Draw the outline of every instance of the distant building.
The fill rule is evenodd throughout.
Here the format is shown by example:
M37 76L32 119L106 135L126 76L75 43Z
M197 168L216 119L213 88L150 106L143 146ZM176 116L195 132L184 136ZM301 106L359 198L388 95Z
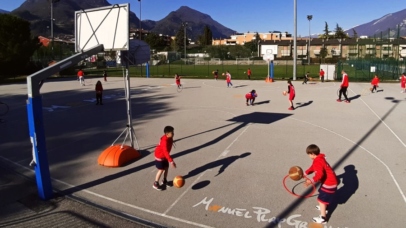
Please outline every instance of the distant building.
M212 45L244 45L245 43L255 41L257 32L248 32L246 33L238 33L230 36L230 38L226 39L213 39L212 41ZM292 35L287 32L272 31L274 32L262 33L258 33L259 36L262 41L281 40L290 40L292 39Z
M297 58L305 59L309 58L320 58L320 53L322 48L327 48L327 54L326 58L344 58L348 59L357 58L389 58L402 59L406 58L406 39L402 38L398 39L363 38L356 38L336 39L338 38L329 39L312 38L310 44L310 49L309 46L308 39L297 40L297 45L296 54ZM258 55L262 56L268 52L274 54L276 58L293 57L295 53L293 53L293 40L270 40L261 42Z

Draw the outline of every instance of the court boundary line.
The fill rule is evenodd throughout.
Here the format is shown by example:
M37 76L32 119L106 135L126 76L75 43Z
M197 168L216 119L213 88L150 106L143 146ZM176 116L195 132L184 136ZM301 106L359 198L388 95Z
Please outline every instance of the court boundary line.
M213 228L213 227L183 219L161 213L144 208L140 207L127 203L108 197L91 191L85 189L81 189L81 192L87 193L94 196L116 203L135 209L155 215L181 222L199 227L206 228ZM13 164L21 168L30 172L31 173L36 173L32 170L20 164L14 162L2 156L0 156L0 158ZM58 182L67 186L77 188L77 186L68 183L55 178L51 178L53 182ZM110 209L118 213L129 214L118 210ZM98 204L87 199L84 200L89 201L93 204L98 205ZM73 196L81 199L83 198L78 196L77 196ZM60 190L54 187L53 188L60 192ZM27 176L23 174L22 174L20 175ZM137 216L131 215L135 217Z

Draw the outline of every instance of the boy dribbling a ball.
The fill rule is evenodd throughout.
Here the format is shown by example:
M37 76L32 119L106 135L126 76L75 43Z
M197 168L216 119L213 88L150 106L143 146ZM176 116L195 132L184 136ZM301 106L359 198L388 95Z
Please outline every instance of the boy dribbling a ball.
M168 171L169 167L169 163L171 163L172 167L176 169L176 164L171 157L170 154L173 144L174 128L171 126L166 126L164 129L164 135L161 137L160 142L157 146L155 150L155 165L158 170L155 179L153 186L153 188L157 190L162 191L165 186L170 186L167 180ZM162 183L162 187L159 183L160 178L163 173L164 175L163 181Z
M327 218L326 216L327 212L327 207L333 199L335 192L336 192L338 183L336 174L325 159L325 154L321 153L319 148L316 144L311 144L306 148L306 152L313 161L309 169L305 170L305 175L308 175L312 173L316 173L313 178L306 179L305 183L304 183L306 187L312 184L319 182L321 183L319 190L319 194L317 200L319 204L316 209L320 210L320 216L312 218L315 223L327 224Z

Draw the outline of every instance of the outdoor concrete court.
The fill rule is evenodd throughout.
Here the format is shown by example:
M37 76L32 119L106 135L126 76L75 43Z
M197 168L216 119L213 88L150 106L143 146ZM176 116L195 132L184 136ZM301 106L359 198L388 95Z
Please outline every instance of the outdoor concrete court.
M49 161L54 188L67 194L72 194L103 206L168 227L308 227L313 217L318 216L316 194L309 198L296 198L285 190L282 182L290 167L296 165L306 170L312 163L304 149L310 144L315 143L321 148L341 181L337 195L337 202L328 210L331 217L326 227L405 227L406 201L406 121L406 94L400 93L400 84L381 84L384 91L364 96L357 95L369 87L369 83L350 83L349 95L352 99L350 104L336 102L339 82L332 82L303 85L301 81L294 81L297 95L295 101L297 109L289 112L287 97L282 96L282 91L287 89L287 82L266 83L262 81L233 81L235 88L226 88L226 81L183 79L184 88L182 92L177 92L173 79L131 78L133 123L143 158L120 168L108 168L97 165L98 155L112 143L126 127L126 111L123 88L123 78L108 78L108 82L104 84L104 106L96 106L94 102L94 85L97 79L92 79L92 85L81 87L76 80L51 80L45 83L41 91L43 95L43 113ZM10 111L0 126L0 161L7 164L25 175L32 175L32 168L28 166L32 158L28 131L25 101L27 92L26 84L0 85L0 100L9 104ZM165 125L174 125L176 146L171 153L179 168L169 170L169 180L178 174L186 177L186 185L181 189L169 188L164 191L153 190L152 185L156 173L153 151L161 136ZM258 95L255 106L246 107L244 94L256 88ZM302 184L288 179L286 183L289 189L301 194L305 190Z

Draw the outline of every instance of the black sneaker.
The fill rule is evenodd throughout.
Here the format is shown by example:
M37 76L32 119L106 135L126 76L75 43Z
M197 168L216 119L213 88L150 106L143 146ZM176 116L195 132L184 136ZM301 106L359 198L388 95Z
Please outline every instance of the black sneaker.
M170 181L168 182L165 178L162 183L163 187L164 186L172 187L173 185L172 181Z
M155 181L153 185L153 188L157 190L162 191L162 189L158 182Z

